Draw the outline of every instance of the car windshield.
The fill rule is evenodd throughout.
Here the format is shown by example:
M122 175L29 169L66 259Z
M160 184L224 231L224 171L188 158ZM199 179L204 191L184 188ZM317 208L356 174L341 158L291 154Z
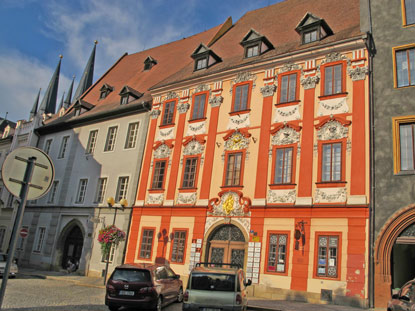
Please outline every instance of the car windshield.
M116 269L113 274L112 279L112 280L117 281L138 282L147 282L151 280L150 274L148 270L143 270L123 269Z
M221 291L235 291L235 274L226 274L196 273L192 273L191 289L198 290Z

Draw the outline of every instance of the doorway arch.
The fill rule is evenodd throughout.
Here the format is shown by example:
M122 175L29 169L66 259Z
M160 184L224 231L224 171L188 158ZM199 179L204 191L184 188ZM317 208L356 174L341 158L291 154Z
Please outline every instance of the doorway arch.
M205 253L205 261L215 263L227 263L238 264L243 267L245 261L246 239L242 230L238 226L231 224L221 224L212 230L207 239L207 250Z
M56 256L54 261L56 267L66 269L69 259L74 262L80 263L83 251L85 233L84 229L82 225L78 220L74 219L67 224L61 232L60 237L57 244Z
M397 277L397 268L393 261L394 254L408 251L408 249L403 249L398 245L410 245L412 242L415 243L415 238L407 237L405 231L410 230L415 224L415 204L412 204L398 211L390 217L380 231L380 232L375 243L374 252L375 268L374 266L375 273L374 277L375 289L375 307L385 307L391 296L392 285L395 288L397 282L402 282L402 276ZM409 250L409 254L413 253L411 247Z

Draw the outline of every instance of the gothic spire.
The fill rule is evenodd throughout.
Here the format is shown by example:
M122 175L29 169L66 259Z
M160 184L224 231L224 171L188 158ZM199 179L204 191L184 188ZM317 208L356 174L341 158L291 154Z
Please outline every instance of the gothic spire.
M62 96L58 110L59 110L63 107L64 101L65 91Z
M46 114L50 113L54 114L56 109L57 96L59 80L61 62L62 58L62 55L58 56L60 57L57 67L51 79L40 106L39 111L41 114L46 113Z
M77 89L74 96L73 101L77 101L81 96L92 84L95 59L96 46L98 42L96 41L95 40L93 49L82 76Z
M40 88L34 103L31 111L30 112L30 119L31 119L37 114L39 101L40 96L41 88Z
M71 103L73 87L74 83L75 76L73 76L73 78L69 88L68 91L66 98L64 101L63 106L66 109L64 110L68 109Z

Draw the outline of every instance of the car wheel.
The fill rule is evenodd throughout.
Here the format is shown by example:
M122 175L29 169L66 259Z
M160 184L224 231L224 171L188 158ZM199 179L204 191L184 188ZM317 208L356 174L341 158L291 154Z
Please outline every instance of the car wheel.
M160 295L157 300L157 303L154 309L154 311L161 311L162 309L162 299Z
M177 296L176 302L181 303L183 300L183 290L184 289L180 288Z
M118 311L119 307L117 306L112 305L108 305L109 310L112 311Z

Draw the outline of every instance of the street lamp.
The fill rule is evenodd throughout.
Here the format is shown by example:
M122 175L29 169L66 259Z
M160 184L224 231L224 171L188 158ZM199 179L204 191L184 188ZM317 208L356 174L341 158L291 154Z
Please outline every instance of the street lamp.
M119 209L123 211L124 211L124 209L128 204L127 200L124 198L122 198L119 202L121 206L115 206L115 201L113 197L109 197L107 200L108 207L111 209L112 208L116 209L115 210L113 221L112 225L115 225L116 218L117 214L117 210ZM112 248L112 244L111 242L109 251L106 259L106 264L104 276L104 285L106 284L107 274L108 272L109 260L111 253Z

